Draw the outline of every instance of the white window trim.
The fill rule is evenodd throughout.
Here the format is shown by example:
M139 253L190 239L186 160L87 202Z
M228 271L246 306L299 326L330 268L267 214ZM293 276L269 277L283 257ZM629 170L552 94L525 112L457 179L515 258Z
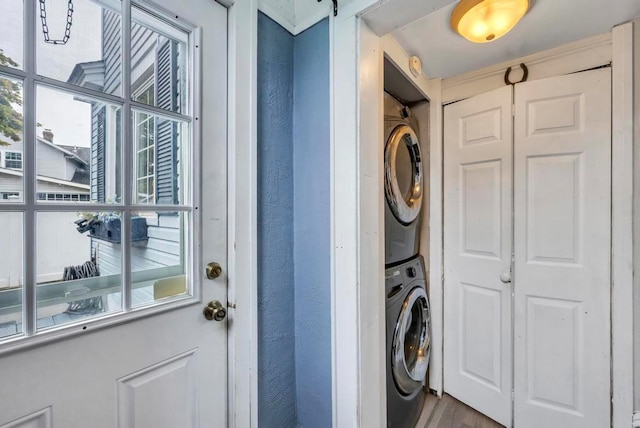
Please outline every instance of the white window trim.
M10 200L8 199L3 199L5 193L6 194L13 194L17 196L16 199L20 200L22 196L22 192L20 191L4 191L0 192L0 201Z
M132 139L132 143L135 153L133 167L134 168L133 175L135 182L135 189L134 193L137 200L139 197L138 190L138 183L141 179L138 167L138 156L142 151L151 152L151 145L147 145L143 150L139 149L139 135L136 129L144 122L153 122L154 127L153 132L153 143L154 157L153 161L154 173L151 175L145 175L144 178L149 184L149 178L153 176L153 187L152 192L147 195L148 196L146 204L149 204L150 197L155 198L155 185L157 166L155 163L156 137L155 130L155 116L153 115L146 114L147 118L139 122L140 115L146 113L134 112L134 125L134 134ZM142 94L152 88L154 88L154 83L155 75L153 74L148 78L137 88L132 93L132 98L137 99Z
M14 150L1 150L0 153L0 167L9 169L18 170L22 171L24 168L24 158L23 153L22 151ZM19 168L9 167L6 165L7 161L15 161L12 159L7 159L7 154L18 154L20 155L20 159L21 167Z

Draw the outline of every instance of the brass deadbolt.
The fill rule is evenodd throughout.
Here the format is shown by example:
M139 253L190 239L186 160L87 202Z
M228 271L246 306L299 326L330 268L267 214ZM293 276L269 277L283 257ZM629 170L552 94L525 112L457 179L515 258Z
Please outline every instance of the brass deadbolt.
M218 278L222 273L222 269L219 263L215 262L211 262L207 264L206 269L206 274L207 278L212 280Z
M222 321L226 316L226 310L222 304L219 301L215 300L208 303L203 310L203 314L207 320L211 321L213 320L218 321Z

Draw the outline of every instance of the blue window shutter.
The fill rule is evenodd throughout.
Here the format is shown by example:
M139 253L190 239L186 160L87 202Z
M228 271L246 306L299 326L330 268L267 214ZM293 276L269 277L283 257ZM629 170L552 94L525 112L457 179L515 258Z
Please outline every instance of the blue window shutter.
M155 181L156 203L161 204L177 204L178 183L177 152L178 129L174 121L160 118L156 118L156 144L155 157L156 177ZM159 38L156 54L156 103L158 107L175 112L179 112L178 97L178 74L177 59L178 51L176 42L163 38Z
M92 125L91 164L91 177L90 184L91 200L99 202L105 202L105 156L106 134L106 107L102 104L94 103L92 106Z

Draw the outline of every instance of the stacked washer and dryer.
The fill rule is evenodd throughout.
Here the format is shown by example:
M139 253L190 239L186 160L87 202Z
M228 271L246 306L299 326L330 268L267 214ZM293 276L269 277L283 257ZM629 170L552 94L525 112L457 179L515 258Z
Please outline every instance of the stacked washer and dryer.
M385 91L384 98L384 133L386 142L384 155L385 191L385 276L386 322L387 388L387 426L394 428L414 427L422 408L425 396L423 389L430 357L430 313L427 295L426 271L423 257L419 253L420 224L423 193L423 167L418 132L418 123L411 115L410 110Z

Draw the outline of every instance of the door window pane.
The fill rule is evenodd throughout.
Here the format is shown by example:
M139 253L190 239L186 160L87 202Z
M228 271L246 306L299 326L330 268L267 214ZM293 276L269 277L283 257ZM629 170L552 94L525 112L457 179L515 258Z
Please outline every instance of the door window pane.
M185 113L187 81L186 56L188 35L172 26L134 7L132 11L131 82L131 91L133 100L174 112ZM141 96L141 92L150 86L152 91Z
M116 0L108 2L97 2L89 0L74 0L73 5L72 25L69 29L70 35L66 43L47 43L41 20L36 23L37 67L38 74L58 80L115 95L122 95L121 74L122 54L120 2ZM64 39L67 21L68 1L46 1L46 9L48 36L51 41ZM106 6L111 4L113 8Z
M23 249L23 214L15 212L0 212L0 230L2 230L2 239L0 239L0 338L4 338L22 333L22 291L24 274L23 265L24 254Z
M24 69L24 49L23 44L24 22L23 0L2 0L1 4L2 12L0 15L0 65L15 68Z
M37 217L37 320L39 329L56 326L86 318L98 316L121 309L121 247L117 241L120 232L119 213L38 212ZM77 223L84 219L89 223Z
M132 127L134 155L132 164L133 190L133 204L155 204L170 205L185 204L185 170L188 158L186 145L188 125L182 122L165 118L144 112L134 110Z
M23 185L24 181L23 176L24 127L23 116L23 85L21 81L13 79L0 75L0 203L13 202L23 202Z
M185 234L188 229L187 220L189 215L182 213L160 212L151 211L133 213L131 220L131 231L132 243L131 254L132 286L131 297L132 307L144 306L150 304L176 296L183 296L188 293L186 277L187 256L188 254Z
M121 152L122 148L121 115L122 109L118 106L84 96L77 95L43 86L37 86L37 121L39 125L37 132L37 201L87 202L121 203ZM63 195L61 199L56 196L52 198L50 195Z

